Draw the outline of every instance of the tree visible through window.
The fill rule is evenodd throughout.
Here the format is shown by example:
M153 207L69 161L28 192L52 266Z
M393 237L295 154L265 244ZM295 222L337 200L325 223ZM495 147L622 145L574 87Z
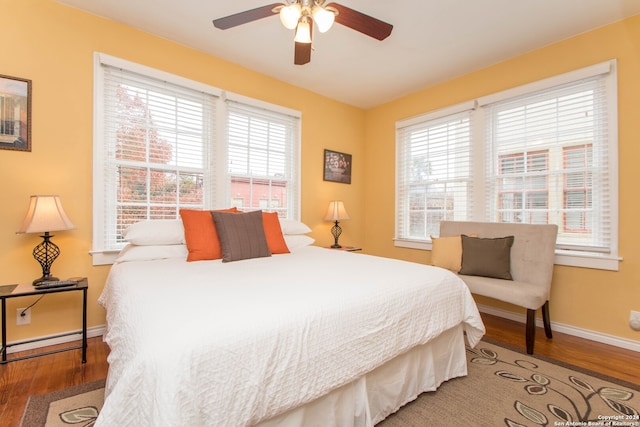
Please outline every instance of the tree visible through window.
M277 212L283 218L299 219L300 186L299 177L300 112L230 93L196 82L96 52L95 63L94 183L94 218L93 261L95 265L112 263L117 253L126 243L122 232L132 223L149 219L178 219L180 208L219 209L235 205L247 210L263 209Z
M196 133L201 133L202 125L196 122L202 117L202 106L175 96L164 95L147 89L122 84L116 87L116 102L117 114L114 121L116 128L115 160L117 171L117 204L116 219L118 235L128 226L143 219L162 219L177 218L179 206L203 207L203 152L197 153L193 145L201 147L203 143L190 141ZM180 151L189 153L190 162L180 158ZM194 172L192 167L197 167L201 171ZM192 129L187 131L190 122Z

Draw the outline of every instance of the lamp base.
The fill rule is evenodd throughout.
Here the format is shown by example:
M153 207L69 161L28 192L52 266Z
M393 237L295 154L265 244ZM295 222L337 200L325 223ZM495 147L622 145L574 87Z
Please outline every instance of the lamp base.
M48 232L46 232L41 236L44 240L33 249L33 256L40 264L42 268L42 277L33 281L33 284L39 283L45 281L51 281L58 280L58 278L52 276L50 272L51 266L60 253L60 250L58 246L50 240L53 236Z
M33 281L32 284L35 285L38 283L44 282L47 281L58 281L59 279L59 278L49 275L45 276L43 276Z
M342 231L341 227L339 226L339 222L336 220L334 225L331 230L331 232L334 238L334 244L330 247L336 249L343 247L338 243L339 236L341 235Z

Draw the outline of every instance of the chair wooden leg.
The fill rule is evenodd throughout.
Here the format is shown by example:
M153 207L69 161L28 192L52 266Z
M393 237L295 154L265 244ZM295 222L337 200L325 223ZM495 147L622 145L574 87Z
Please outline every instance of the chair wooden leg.
M526 334L526 350L528 354L533 354L534 345L535 339L535 331L536 327L535 322L535 316L536 310L531 309L527 309Z
M546 337L550 339L552 338L552 332L550 323L549 308L549 301L546 301L544 305L542 307L542 314L545 331Z

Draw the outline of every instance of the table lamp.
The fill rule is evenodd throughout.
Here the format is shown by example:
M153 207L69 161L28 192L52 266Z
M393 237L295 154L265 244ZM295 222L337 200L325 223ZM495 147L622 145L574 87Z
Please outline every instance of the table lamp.
M343 247L338 243L339 236L342 234L342 230L339 224L339 220L343 220L350 219L342 201L331 201L326 214L323 220L330 221L335 221L335 223L331 229L331 232L334 238L334 243L330 248L339 248Z
M28 211L17 234L28 233L45 233L41 236L44 240L33 249L33 256L40 264L42 268L42 277L33 281L33 284L45 281L59 280L52 276L50 270L52 264L60 253L59 247L50 240L52 236L49 232L74 229L75 225L70 220L67 216L62 206L59 196L55 195L35 195L31 197Z

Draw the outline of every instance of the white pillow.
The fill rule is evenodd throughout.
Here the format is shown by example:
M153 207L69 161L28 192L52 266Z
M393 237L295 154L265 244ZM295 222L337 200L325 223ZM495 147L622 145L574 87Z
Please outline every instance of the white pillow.
M284 239L286 244L290 251L292 251L298 248L310 245L316 241L314 239L308 236L301 234L296 235L284 235Z
M288 219L279 219L282 231L284 235L295 235L304 234L308 233L312 231L308 226L301 222L296 220Z
M144 220L133 224L126 229L123 233L123 237L130 243L136 245L177 245L185 243L184 236L184 228L180 219L166 219L164 220Z
M154 246L150 245L137 245L129 244L122 249L115 262L142 261L155 260L159 259L180 258L186 260L188 253L187 247L183 244L177 245L158 245Z

